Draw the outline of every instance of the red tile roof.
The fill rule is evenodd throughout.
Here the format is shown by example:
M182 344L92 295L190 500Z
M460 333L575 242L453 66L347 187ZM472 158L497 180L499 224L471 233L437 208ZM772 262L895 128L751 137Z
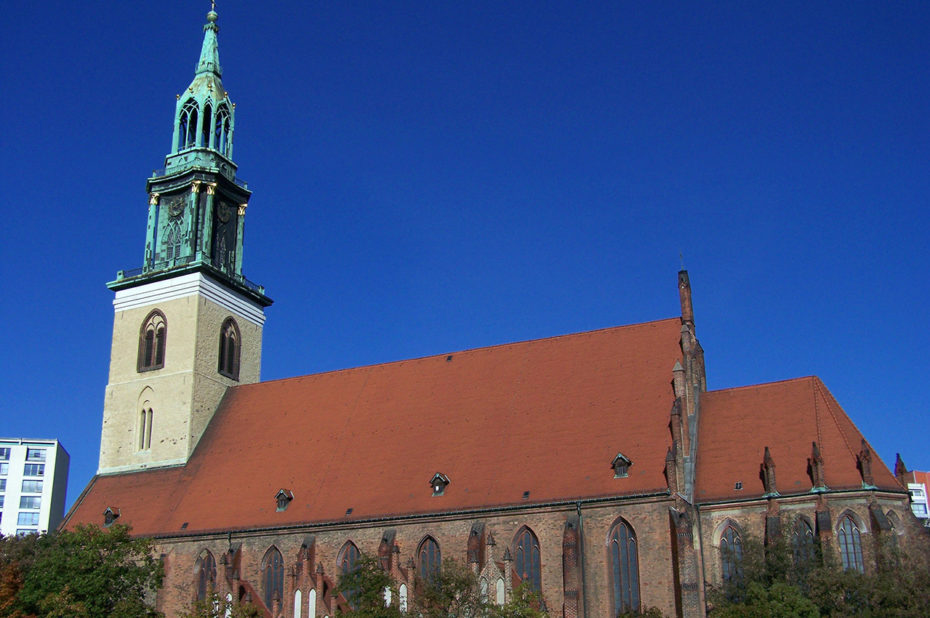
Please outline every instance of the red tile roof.
M106 506L121 509L120 523L130 523L137 534L152 535L277 526L472 509L507 505L668 491L663 471L671 439L668 427L672 398L672 367L680 357L680 321L678 318L231 388L185 467L95 477L67 518L68 527L83 522L99 523ZM611 463L619 451L633 461L628 478L614 479ZM433 497L429 481L439 471L451 480L442 497ZM293 491L294 499L284 512L276 512L275 495L281 487Z
M812 442L817 441L823 458L826 484L830 489L862 488L862 478L857 467L857 456L861 449L862 435L820 380L814 376L786 381L711 392L703 394L699 433L695 501L703 502L759 496L765 493L759 471L767 445L775 464L777 491L783 495L810 491L812 482L807 470L807 464L812 452ZM901 491L901 485L872 449L872 469L875 486ZM736 481L742 481L742 490L735 490Z

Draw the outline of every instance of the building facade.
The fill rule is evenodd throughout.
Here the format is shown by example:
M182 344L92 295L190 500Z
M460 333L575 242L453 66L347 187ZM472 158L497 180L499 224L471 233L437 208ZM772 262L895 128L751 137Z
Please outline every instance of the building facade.
M195 78L177 101L171 150L164 169L148 179L149 213L142 269L123 271L109 285L116 295L110 375L104 410L99 471L72 508L64 525L128 523L136 534L155 538L167 576L156 602L169 616L210 593L260 604L270 616L332 616L351 605L334 587L362 554L374 555L399 584L394 602L404 609L417 594L417 583L450 557L473 569L482 595L502 604L522 582L539 592L552 616L593 618L654 606L667 615L703 616L706 590L735 573L732 557L747 536L796 535L799 543L818 541L850 568L868 572L879 538L915 534L920 528L910 511L907 490L879 458L817 377L708 392L703 348L697 337L689 274L678 272L677 316L651 322L262 383L259 374L264 310L272 301L242 274L244 216L250 194L232 159L234 109L221 82L215 12L209 12Z
M63 519L69 468L69 455L57 440L0 438L0 533L5 536L43 533L56 528Z
M930 473L919 471L908 471L902 476L911 498L911 509L914 515L922 522L924 526L930 527L930 511L928 511L928 493L930 493Z

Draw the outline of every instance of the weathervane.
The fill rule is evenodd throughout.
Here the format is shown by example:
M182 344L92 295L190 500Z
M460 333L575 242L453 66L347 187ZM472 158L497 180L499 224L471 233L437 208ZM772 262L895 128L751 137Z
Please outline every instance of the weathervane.
M215 4L216 4L215 0L211 0L211 11L215 11Z

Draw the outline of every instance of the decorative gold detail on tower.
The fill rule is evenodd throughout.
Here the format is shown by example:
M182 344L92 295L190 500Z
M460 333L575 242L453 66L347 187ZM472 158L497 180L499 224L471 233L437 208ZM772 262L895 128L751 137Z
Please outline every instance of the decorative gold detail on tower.
M158 205L160 196L160 194L156 192L153 192L150 196L149 204L152 206Z
M246 211L247 205L248 204L243 203L238 206L238 215L240 216L244 216Z
M199 193L200 189L201 181L195 179L192 183L191 189L192 193Z

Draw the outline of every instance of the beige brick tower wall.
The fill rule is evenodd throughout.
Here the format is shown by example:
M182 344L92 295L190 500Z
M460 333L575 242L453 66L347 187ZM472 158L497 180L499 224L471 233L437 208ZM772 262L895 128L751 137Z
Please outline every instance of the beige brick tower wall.
M118 293L116 298L109 381L106 389L98 473L105 473L186 463L229 386L259 382L264 314L259 306L237 293L196 272L166 281L150 283ZM165 362L163 368L139 373L137 365L141 326L155 308L164 315L166 324ZM241 336L239 381L230 379L217 372L221 326L228 316L236 320ZM140 449L140 413L143 408L153 410L150 448Z

